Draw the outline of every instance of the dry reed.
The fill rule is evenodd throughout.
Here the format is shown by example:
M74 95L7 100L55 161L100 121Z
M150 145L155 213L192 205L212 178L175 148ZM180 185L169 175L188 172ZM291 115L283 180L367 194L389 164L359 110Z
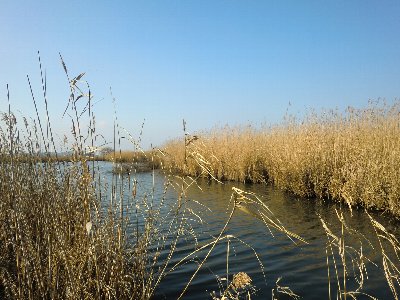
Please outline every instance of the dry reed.
M334 232L328 223L320 217L320 220L327 236L326 251L326 258L329 299L358 299L359 297L367 299L378 299L364 291L368 281L368 267L372 266L376 269L378 269L388 285L389 290L385 299L389 298L390 292L395 300L399 299L400 281L400 271L399 267L400 261L400 245L399 240L380 223L367 212L365 212L370 222L371 228L375 235L365 236L353 228L349 226L342 211L335 209L336 215L341 226L339 232ZM379 253L379 257L381 261L372 261L363 253L367 252L374 253ZM336 290L336 295L333 294L332 290ZM378 241L372 242L375 238Z
M232 180L246 182L270 182L280 188L304 197L313 197L328 198L345 202L352 207L360 205L370 208L389 211L395 215L400 217L400 100L389 106L384 101L370 102L366 109L356 109L349 107L343 114L336 110L319 113L311 113L301 121L289 115L282 124L263 128L245 127L224 127L196 134L196 139L183 141L175 140L167 142L163 148L166 154L164 164L172 170L195 176L201 175L210 176L204 169L214 170L211 175L219 180ZM185 146L197 154L189 158L184 171L183 167Z
M320 115L312 115L302 122L289 118L285 124L271 128L256 129L251 127L225 128L193 136L185 132L184 141L170 141L163 151L144 151L126 152L114 150L103 157L115 163L125 162L158 164L167 172L163 195L156 205L152 197L137 198L137 181L129 174L114 174L109 191L86 149L96 149L97 137L90 87L86 92L81 86L83 73L71 79L63 62L71 93L66 112L72 121L72 155L63 157L56 152L47 106L46 83L42 76L42 88L48 122L42 123L39 116L29 124L25 118L20 123L12 113L9 96L9 110L0 116L0 299L150 299L164 278L192 258L204 254L179 297L184 297L191 283L218 243L227 241L226 285L214 299L250 299L255 290L248 275L242 272L229 276L230 241L237 240L253 251L264 277L264 267L256 251L248 244L225 232L237 209L247 212L263 222L269 231L276 230L296 242L308 243L300 237L286 229L257 195L234 188L227 209L227 218L219 233L200 246L189 219L198 219L201 223L201 216L190 207L187 195L189 188L195 185L198 177L205 176L218 180L231 180L272 183L303 196L327 197L345 201L350 204L389 210L396 215L400 214L398 203L400 190L399 125L399 103L389 106L373 103L365 110L349 109L344 116L335 111ZM327 261L328 273L334 267L339 299L361 295L366 272L363 252L345 244L345 235L353 232L346 224L342 214L336 212L343 229L340 234L333 233L325 221L321 221L327 235ZM379 242L384 273L394 298L398 300L400 242L379 223L369 216ZM193 251L171 266L172 259L180 242L189 240L196 245ZM279 285L279 278L272 292L273 299L282 293L297 300L298 296L288 287ZM354 292L346 289L349 264L359 287ZM166 204L165 196L169 187L178 192L176 202ZM181 172L183 176L173 176L168 170ZM396 256L389 256L388 246ZM35 106L36 101L29 81Z
M64 114L70 118L72 125L72 136L64 138L64 145L71 154L64 156L60 155L54 141L47 106L46 84L41 65L43 99L46 107L46 122L38 115L37 104L29 78L28 80L37 115L30 123L25 117L18 121L11 110L10 96L8 112L1 114L0 131L0 299L149 299L154 295L163 278L184 263L187 256L171 267L171 261L180 244L194 242L197 247L189 256L197 256L201 249L208 250L202 262L189 279L180 297L184 296L193 279L216 245L221 241L235 237L225 234L225 230L237 208L248 204L259 205L265 224L296 238L279 223L265 205L254 195L237 189L233 191L231 202L231 213L217 238L213 237L200 247L190 220L202 218L188 204L187 192L196 182L190 177L167 174L162 197L156 200L154 193L138 199L138 183L132 174L113 174L111 183L104 180L92 154L101 148L96 130L90 86L83 80L84 72L71 79L66 66L61 58L70 88L70 97ZM135 152L118 151L119 143L115 142L113 152L104 156L115 164L120 162L162 164L155 151L143 152L134 144ZM166 203L166 195L169 188L175 189L177 196L176 202ZM116 140L120 141L118 125L115 118ZM252 250L263 271L262 263L254 249L247 245ZM242 289L238 285L238 278L233 279L235 289ZM201 167L208 165L206 161L198 161Z
M0 299L148 299L152 294L154 278L148 263L154 254L147 248L155 229L154 222L151 218L144 219L144 230L134 232L137 238L135 243L128 243L128 239L122 211L115 206L118 198L116 193L110 195L110 206L104 206L105 188L97 175L94 163L89 163L85 142L89 141L92 149L96 140L96 134L90 89L84 92L79 86L83 73L71 79L63 62L70 86L69 110L66 110L72 121L72 154L65 160L57 154L47 108L46 83L42 74L42 86L43 96L46 106L46 122L42 122L39 114L30 124L25 117L20 123L11 111L11 101L8 93L9 111L1 114L0 131ZM28 79L35 107L37 105L29 78ZM84 134L84 123L88 128ZM78 102L83 102L81 109Z

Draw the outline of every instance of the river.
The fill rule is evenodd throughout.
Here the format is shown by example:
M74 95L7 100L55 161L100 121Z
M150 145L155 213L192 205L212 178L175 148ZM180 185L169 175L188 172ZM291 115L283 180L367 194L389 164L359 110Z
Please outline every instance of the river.
M246 272L252 280L251 299L272 299L272 295L277 299L293 299L287 295L289 289L303 299L329 299L329 288L332 300L337 298L337 275L342 289L356 290L357 280L361 279L357 266L352 264L351 255L355 258L354 263L360 262L354 255L361 246L366 270L362 289L358 290L357 299L369 299L364 293L379 299L394 299L384 275L381 253L374 229L368 216L363 209L353 209L352 214L347 207L328 201L300 198L265 184L218 183L202 179L188 189L183 200L194 213L187 216L189 224L178 241L176 250L166 270L196 249L208 243L219 234L233 209L230 200L234 188L257 195L258 199L273 213L269 215L278 225L282 224L287 230L300 236L304 241L289 237L281 231L267 226L254 210L236 209L223 235L200 270L194 278L182 299L212 299L211 292L218 296L225 290L233 275L239 272ZM161 215L176 203L179 192L179 180L172 176L168 179L162 172L155 171L117 179L117 186L124 186L124 204L127 210L132 200L132 190L128 191L129 179L132 188L136 179L137 193L135 199L146 198L155 208L163 197ZM180 294L210 248L196 252L196 256L191 256L162 279L155 293L154 299L176 299ZM332 233L340 237L343 227L336 212L342 213L346 224L358 232L353 234L345 228L344 242L349 254L345 256L347 269L346 282L343 281L343 271L339 249L327 247L328 237L323 226L324 221ZM390 232L399 237L399 222L384 213L371 213L372 217L383 225ZM173 239L166 239L164 250L161 250L157 265L162 267ZM112 181L111 163L98 163L107 181ZM329 259L330 285L328 277L327 254ZM393 255L393 251L387 248L388 255ZM195 239L190 233L190 228L195 234ZM132 214L131 221L138 215ZM175 189L171 188L173 184L177 184ZM333 258L337 264L336 270ZM255 196L249 193L250 198Z

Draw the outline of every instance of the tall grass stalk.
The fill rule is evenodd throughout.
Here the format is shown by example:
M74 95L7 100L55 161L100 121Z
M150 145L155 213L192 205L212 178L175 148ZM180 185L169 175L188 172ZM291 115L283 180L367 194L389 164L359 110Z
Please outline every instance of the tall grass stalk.
M281 231L292 239L303 241L300 237L286 230L256 195L235 188L227 208L230 212L217 238L212 236L200 246L192 222L202 222L201 216L191 204L202 205L188 198L188 189L197 185L196 179L189 176L176 176L164 168L165 178L162 195L155 196L154 169L156 164L163 166L159 156L166 156L163 151L144 152L138 147L139 141L131 140L135 150L131 153L120 151L121 131L115 117L114 149L104 158L116 164L125 161L134 163L149 162L153 164L153 190L141 197L138 192L140 185L132 172L112 174L111 181L105 180L99 166L93 159L93 152L101 149L106 143L96 129L92 95L88 83L83 80L84 73L71 77L63 60L60 56L70 89L68 104L63 115L71 120L71 136L65 135L62 147L72 154L60 157L53 138L46 91L46 81L39 56L42 93L45 105L45 123L41 118L33 87L28 76L28 82L37 117L29 121L24 117L19 121L12 112L12 100L7 86L8 112L1 114L0 127L0 299L148 299L154 296L164 278L191 259L198 258L201 263L187 279L180 296L184 297L194 278L217 244L226 240L235 240L249 248L259 262L261 271L265 276L262 263L256 251L249 245L234 236L226 234L225 230L237 209L247 209L250 205L267 227ZM250 298L250 278L243 272L234 275L222 296L235 299L244 293ZM200 152L190 147L195 138L185 133L185 146L189 148L186 155L196 157L200 167L212 177L214 172ZM172 258L182 244L194 244L193 251L172 265ZM177 196L176 201L165 200L170 189L174 189ZM229 249L227 255L227 279L229 275Z
M29 121L24 117L19 121L12 112L12 98L7 86L8 112L1 113L0 126L0 299L149 299L155 295L164 278L191 260L199 263L192 273L183 279L184 286L178 298L184 298L193 281L218 244L227 242L225 278L219 277L220 293L211 293L213 299L250 299L255 290L249 275L243 272L231 274L229 265L232 243L237 242L248 248L253 254L265 279L263 262L253 247L237 237L227 233L227 228L238 210L245 212L262 222L272 235L274 231L282 233L296 244L309 242L298 235L286 229L265 203L255 194L234 187L226 211L226 220L219 231L200 243L194 228L194 222L203 223L201 215L194 207L204 205L188 197L189 189L197 185L197 178L204 176L218 181L229 180L269 182L303 196L316 196L342 200L350 204L389 210L396 215L400 214L398 203L400 190L399 125L399 102L390 107L383 103L371 103L367 109L359 110L350 109L343 115L333 111L322 115L313 114L301 122L289 117L281 126L259 129L250 127L224 128L194 136L188 133L184 122L184 140L170 141L163 150L144 152L137 146L141 143L129 136L135 150L131 152L120 151L122 129L115 118L114 149L103 157L115 165L124 162L137 163L152 162L153 190L140 197L138 191L140 187L134 172L113 173L110 183L105 180L92 154L106 144L96 129L93 103L89 85L83 79L84 73L70 78L65 62L61 59L70 89L70 95L64 115L69 117L72 125L71 136L64 138L64 145L72 154L67 157L60 156L54 141L48 109L46 82L39 57L42 94L45 103L46 121L42 122L29 76L28 82L36 112L36 118ZM349 236L356 236L361 241L367 240L348 226L341 212L335 211L342 227L339 233L333 232L321 217L321 222L327 237L326 254L330 294L331 280L336 282L338 300L360 296L373 297L362 292L367 275L365 263L370 262L363 254L363 244L358 248L348 245ZM400 245L398 239L372 217L368 215L377 237L382 257L382 269L394 299L398 299ZM163 169L165 177L162 194L155 197L154 170L157 164ZM278 279L272 291L273 300L283 294L294 299L300 297L289 287L280 285ZM177 261L172 259L182 245L193 244L193 250ZM173 188L177 201L167 201L167 192ZM347 286L351 279L355 280L356 288L352 290Z
M194 139L187 142L187 148L195 149L196 156L192 156L183 169L185 147L180 140L173 140L166 143L164 149L167 154L164 163L168 168L185 174L210 176L220 180L232 180L244 182L270 182L280 188L304 197L328 198L346 203L350 206L360 206L389 211L396 216L400 215L400 101L395 101L391 106L383 101L370 101L367 107L363 109L348 108L343 114L336 110L319 113L311 113L301 120L289 115L280 125L258 128L247 126L216 128L210 131L197 133Z
M0 141L0 299L148 299L152 294L153 276L148 263L152 254L148 249L154 222L149 218L145 220L145 230L134 232L138 237L135 243L128 245L126 227L118 210L113 207L105 207L103 199L106 190L96 173L94 163L89 165L86 141L93 147L96 140L96 132L92 110L90 90L85 93L79 86L83 73L70 80L66 67L63 62L70 86L69 110L65 113L70 116L72 124L72 154L68 163L58 159L51 129L50 117L47 109L46 82L42 74L42 90L46 108L46 122L42 122L39 114L30 123L24 116L21 123L11 111L12 104L8 91L9 111L1 114ZM37 105L31 83L28 76L29 85L35 106ZM88 124L87 134L83 129L84 124Z

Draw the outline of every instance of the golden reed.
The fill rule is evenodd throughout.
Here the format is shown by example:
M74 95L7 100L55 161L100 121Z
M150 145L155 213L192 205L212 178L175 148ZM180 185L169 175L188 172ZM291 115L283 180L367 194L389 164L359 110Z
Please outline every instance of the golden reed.
M366 207L389 211L395 215L400 216L400 101L395 101L391 106L382 101L370 102L365 109L356 109L349 107L343 114L337 110L318 113L312 112L300 120L288 115L280 125L257 128L251 126L233 127L228 126L196 134L197 140L191 141L186 137L187 148L185 152L184 142L178 139L167 142L163 149L166 153L164 164L170 168L187 174L201 176L205 167L212 171L212 175L219 180L232 180L246 182L268 182L303 197L319 197L343 201L352 206L362 205ZM207 161L207 166L199 166L199 160Z

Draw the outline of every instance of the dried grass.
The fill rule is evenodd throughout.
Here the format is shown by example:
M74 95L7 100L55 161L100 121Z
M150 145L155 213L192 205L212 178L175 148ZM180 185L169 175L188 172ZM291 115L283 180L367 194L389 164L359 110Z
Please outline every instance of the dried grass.
M46 83L42 76L43 97L46 107L46 122L42 122L40 116L30 122L25 118L20 123L11 111L11 102L9 97L9 111L1 114L0 134L0 299L147 299L151 297L154 279L148 263L153 254L147 247L152 240L152 234L156 229L151 218L146 219L143 230L134 232L137 238L135 243L129 243L123 213L116 205L118 198L116 193L109 195L111 206L104 206L105 188L97 174L94 162L88 162L87 143L93 148L96 140L96 133L92 108L90 89L86 92L78 85L81 81L83 74L70 79L67 73L71 91L67 113L72 123L72 154L67 163L58 156L54 142L47 108ZM32 87L29 81L35 108L36 102ZM88 129L85 134L83 129L86 124Z
M213 299L250 299L255 292L251 278L245 273L229 274L230 244L235 240L253 252L265 279L264 266L254 248L236 237L225 232L237 209L250 214L261 221L273 236L273 231L281 232L295 243L308 243L304 239L284 227L267 206L256 194L233 188L231 199L227 207L227 219L217 235L199 245L190 220L202 222L201 215L190 206L188 195L189 188L196 186L198 177L208 177L217 181L230 180L273 183L279 187L303 196L314 196L344 201L351 207L355 205L384 209L399 216L400 174L400 146L399 101L390 107L383 103L371 103L367 109L359 110L350 109L343 115L335 111L320 115L313 114L301 122L288 118L284 124L271 128L256 129L251 127L223 128L193 136L185 132L184 141L171 141L160 151L142 152L133 140L134 152L117 151L118 142L112 151L103 158L116 164L122 162L137 163L150 162L163 168L166 178L163 197L154 202L154 194L141 199L137 197L138 184L131 172L114 174L110 188L104 181L87 149L97 149L98 143L90 87L82 81L83 73L71 79L62 60L70 87L70 99L65 114L69 116L72 124L71 155L64 158L57 154L47 110L46 82L42 78L42 89L47 115L44 124L39 116L30 123L24 118L21 123L11 111L10 97L8 111L0 115L0 299L151 299L164 278L191 259L200 257L197 269L185 280L186 284L179 297L183 298L193 280L218 243L227 242L226 265L226 278L220 278L220 295L212 294ZM366 265L371 262L363 255L363 244L371 245L365 238L348 226L341 212L335 211L341 226L341 233L333 232L321 217L321 223L327 235L326 255L330 298L333 281L336 286L338 299L355 298L360 295L374 299L361 291L368 277ZM394 299L398 299L399 285L400 244L396 237L372 217L368 215L379 242L383 272ZM172 266L171 262L180 242L189 240L195 244L195 249ZM271 293L273 299L283 294L294 299L300 298L289 287L279 285L280 277ZM178 196L176 202L165 204L168 188L174 188ZM349 235L358 237L360 248L345 244ZM357 282L356 289L348 290L350 277ZM29 81L35 108L37 103ZM119 141L119 128L116 122L115 127Z
M198 255L202 249L207 251L197 269L187 281L186 287L180 292L183 297L195 276L219 242L236 238L224 233L237 207L251 203L265 215L265 224L296 238L279 223L255 195L234 189L230 204L231 212L217 238L211 237L203 246L199 246L191 223L193 219L202 222L201 217L188 203L197 201L187 199L188 189L197 183L191 176L176 176L166 172L162 197L155 200L153 180L153 193L138 199L138 185L133 172L113 174L111 183L105 180L92 156L104 144L96 130L90 86L83 80L84 72L70 79L66 65L61 58L70 88L70 97L64 115L70 117L72 130L70 138L64 137L64 146L73 154L66 156L59 155L53 139L50 120L47 109L46 81L42 76L42 91L46 108L45 123L39 115L29 123L25 117L21 123L12 113L10 98L8 112L1 114L0 133L0 299L150 299L155 293L163 279L191 257ZM139 149L137 141L132 141L135 152L119 152L119 127L115 116L115 143L113 152L104 157L116 164L126 161L132 164L150 162L155 165L163 162L157 157L165 155L162 150L145 152ZM171 262L181 242L194 242L197 249L171 267ZM231 287L237 291L249 286L243 272L233 278ZM200 153L190 150L190 155L197 156L200 168L213 174L206 161L202 159ZM166 195L169 188L174 188L178 196L175 202L166 203ZM252 250L264 275L263 266L255 250L244 242L236 239ZM29 84L37 113L38 111L33 89L28 77ZM187 139L187 146L193 141Z
M328 198L344 202L351 206L361 205L365 207L388 211L400 217L400 101L395 101L391 106L382 101L370 102L365 109L356 109L349 107L343 114L336 110L319 113L311 113L301 121L288 115L282 124L271 127L255 128L251 126L243 127L224 127L196 134L196 140L175 140L167 142L164 148L166 154L164 164L172 170L195 176L201 175L214 177L219 180L232 180L244 182L269 182L280 188L304 197ZM189 155L185 170L183 166L184 158L185 145L197 155Z

